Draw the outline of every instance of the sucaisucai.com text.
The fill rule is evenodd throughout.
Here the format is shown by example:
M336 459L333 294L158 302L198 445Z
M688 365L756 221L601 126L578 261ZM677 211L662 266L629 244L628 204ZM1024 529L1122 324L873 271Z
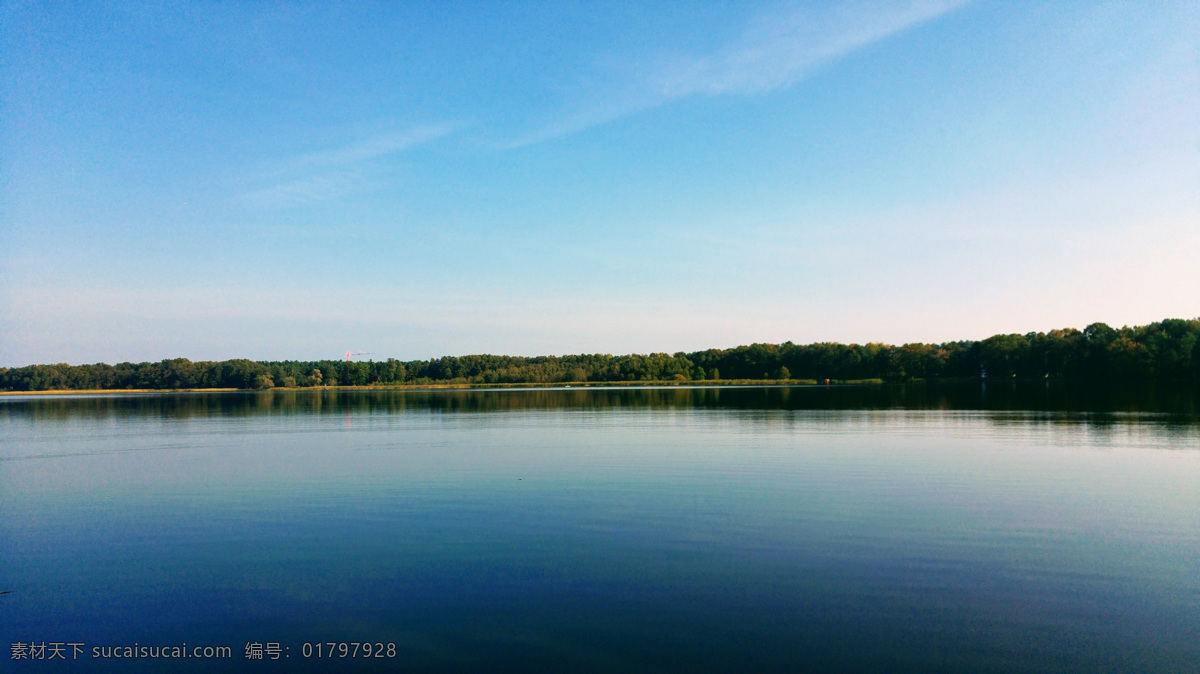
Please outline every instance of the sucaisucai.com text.
M228 646L189 646L185 643L178 645L141 645L136 642L132 645L96 646L92 647L92 658L228 658L232 658L232 649Z

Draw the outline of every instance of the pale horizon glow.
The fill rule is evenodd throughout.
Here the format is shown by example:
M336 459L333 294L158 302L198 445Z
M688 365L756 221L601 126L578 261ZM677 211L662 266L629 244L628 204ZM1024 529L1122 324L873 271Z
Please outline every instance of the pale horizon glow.
M348 349L407 360L474 353L522 355L676 352L767 342L932 343L1105 323L1117 327L1200 315L1200 6L1195 3L876 1L816 2L456 5L443 3L243 6L46 5L7 2L0 13L0 365L245 358L268 360L337 358Z

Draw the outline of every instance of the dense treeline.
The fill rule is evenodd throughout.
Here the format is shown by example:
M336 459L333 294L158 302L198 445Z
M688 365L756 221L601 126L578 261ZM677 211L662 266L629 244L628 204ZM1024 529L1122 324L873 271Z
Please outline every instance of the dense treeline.
M895 346L880 344L759 344L689 353L610 356L604 354L528 357L485 355L452 356L422 361L345 362L340 360L259 362L241 359L216 362L194 362L181 358L146 364L37 365L0 369L0 389L14 391L108 389L264 388L458 383L465 384L753 380L879 380L892 381L979 378L1051 378L1084 381L1090 380L1197 381L1200 376L1200 319L1170 319L1148 325L1115 329L1098 322L1082 330L1064 329L1041 333L995 335L984 340Z

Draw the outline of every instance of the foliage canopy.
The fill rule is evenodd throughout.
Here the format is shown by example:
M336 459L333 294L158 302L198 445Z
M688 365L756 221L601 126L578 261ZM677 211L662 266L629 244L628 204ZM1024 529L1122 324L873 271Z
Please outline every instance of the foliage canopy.
M878 343L759 344L694 352L615 355L591 354L528 357L493 355L448 356L428 360L352 362L336 360L306 361L252 361L243 359L209 362L175 358L158 362L78 365L61 364L0 368L0 389L14 391L113 389L158 389L213 388L266 389L277 385L294 386L549 383L764 380L866 380L904 381L955 378L1047 378L1081 380L1197 381L1200 376L1200 319L1169 319L1147 325L1115 329L1097 322L1080 331L1068 328L1035 333L994 335L983 340L894 346Z

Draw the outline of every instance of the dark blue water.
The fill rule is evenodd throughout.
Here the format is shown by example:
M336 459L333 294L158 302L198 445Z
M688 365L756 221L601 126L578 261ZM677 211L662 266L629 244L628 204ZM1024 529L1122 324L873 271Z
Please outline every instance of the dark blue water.
M1041 388L1001 391L801 388L214 394L107 397L7 398L0 400L0 592L1 661L12 671L917 671L1196 671L1200 666L1200 422L1191 395L1070 392ZM115 647L182 646L230 648L224 659L100 658ZM12 659L15 644L61 644L66 660ZM248 660L246 644L278 645L278 660ZM382 644L384 658L365 658L362 643Z

